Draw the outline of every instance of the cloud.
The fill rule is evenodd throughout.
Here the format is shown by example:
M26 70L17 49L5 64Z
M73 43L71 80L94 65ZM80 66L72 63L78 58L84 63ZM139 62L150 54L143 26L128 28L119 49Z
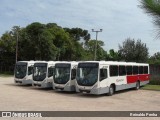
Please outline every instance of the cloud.
M12 26L17 25L21 26L25 26L33 22L38 22L47 23L52 22L57 24L63 27L80 27L88 30L91 34L92 39L95 39L95 33L92 33L91 30L92 28L97 29L103 28L103 32L99 34L98 39L103 40L105 44L104 48L107 50L112 49L118 49L118 44L120 44L128 37L138 39L142 39L142 42L146 43L150 50L150 53L153 54L159 50L158 45L160 42L158 41L154 42L154 35L151 33L154 28L151 22L153 20L145 14L138 6L140 4L138 0L103 0L99 1L95 0L20 0L0 0L0 12L1 20L0 25L1 31L0 29L0 34L3 34L6 30L10 30Z

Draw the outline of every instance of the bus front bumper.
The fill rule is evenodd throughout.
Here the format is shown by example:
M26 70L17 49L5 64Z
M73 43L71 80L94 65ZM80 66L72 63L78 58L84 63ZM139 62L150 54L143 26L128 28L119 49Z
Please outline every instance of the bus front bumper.
M100 88L96 88L96 87L95 85L92 89L88 89L84 87L81 87L77 89L79 90L76 89L77 92L82 92L83 94L83 92L91 94L99 95L100 94L104 94L109 92L109 87Z
M71 91L69 92L73 91L76 91L75 86L73 85L70 86L66 85L55 85L54 88L56 89L60 89L62 91Z
M32 80L28 79L23 80L25 79L14 79L14 81L16 84L20 83L18 84L26 85L30 84L31 85L32 84Z
M51 88L52 87L52 83L50 82L41 82L33 81L32 86L37 86L43 88Z

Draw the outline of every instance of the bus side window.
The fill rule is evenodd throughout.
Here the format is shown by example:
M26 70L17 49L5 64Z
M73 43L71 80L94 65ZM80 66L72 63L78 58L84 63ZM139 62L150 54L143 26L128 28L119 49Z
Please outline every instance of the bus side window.
M116 65L110 65L109 69L110 67L110 74L111 78L113 76L118 76L118 66Z
M123 76L126 75L126 66L122 65L124 66L120 65L119 68L119 76Z
M148 66L144 66L144 74L148 74Z
M28 75L34 74L33 73L33 67L31 66L29 67L28 68Z
M143 66L139 66L139 74L143 74L144 73L143 68Z
M133 66L133 75L137 75L138 73L138 66Z
M126 66L127 71L127 75L132 75L133 74L132 71L132 66Z
M72 69L71 76L71 80L75 79L76 77L76 69Z
M100 69L100 81L101 81L108 77L107 74L107 69Z
M48 77L54 76L53 75L53 67L49 67L48 70Z

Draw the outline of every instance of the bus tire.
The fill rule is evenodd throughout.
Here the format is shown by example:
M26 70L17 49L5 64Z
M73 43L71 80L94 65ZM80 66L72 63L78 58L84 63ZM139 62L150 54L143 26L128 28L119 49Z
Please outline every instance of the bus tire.
M135 90L138 90L140 87L140 82L138 81L137 80Z
M108 95L111 96L114 94L114 86L112 84L109 88L109 90Z

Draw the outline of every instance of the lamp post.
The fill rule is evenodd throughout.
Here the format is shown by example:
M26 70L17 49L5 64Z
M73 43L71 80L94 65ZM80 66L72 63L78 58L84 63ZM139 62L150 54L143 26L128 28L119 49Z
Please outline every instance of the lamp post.
M97 30L92 29L92 32L96 32L96 41L95 45L96 43L95 47L94 60L95 62L96 60L97 48L97 43L98 33L103 31L101 30L103 29Z

